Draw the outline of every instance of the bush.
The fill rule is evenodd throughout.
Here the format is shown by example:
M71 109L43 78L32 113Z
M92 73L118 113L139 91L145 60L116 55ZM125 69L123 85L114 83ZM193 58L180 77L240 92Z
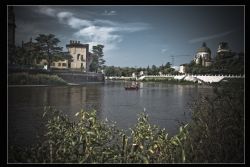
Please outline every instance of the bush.
M11 85L66 85L67 83L62 79L56 75L42 74L30 74L26 73L22 72L24 73L17 73L9 74L8 77L8 84Z
M239 83L235 83L235 80L230 82L223 85L217 85L214 89L216 96L208 97L203 97L192 105L192 119L189 131L190 135L190 148L186 148L189 152L188 158L193 162L208 162L215 163L213 162L230 163L244 163L244 87L243 82Z
M155 126L150 125L147 114L140 114L137 123L133 129L131 129L129 137L123 130L117 129L115 125L107 122L97 120L96 115L96 111L87 112L83 110L75 114L79 120L78 122L70 122L68 118L57 110L53 108L47 107L44 114L48 121L46 125L47 129L47 133L44 135L45 140L32 147L31 149L27 149L23 152L17 152L22 148L12 147L10 153L9 161L16 162L65 163L145 163L168 162L185 162L185 158L179 159L182 139L184 140L180 135L185 136L185 128L187 127L181 128L180 134L172 138L168 138L166 131Z

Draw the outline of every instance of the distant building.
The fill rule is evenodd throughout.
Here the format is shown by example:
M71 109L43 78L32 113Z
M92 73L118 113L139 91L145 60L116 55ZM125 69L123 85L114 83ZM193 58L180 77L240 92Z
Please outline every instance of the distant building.
M216 54L217 58L225 59L224 58L232 57L230 56L232 56L231 52L232 53L227 42L220 42L217 50L217 56Z
M73 58L73 60L70 64L69 62L69 68L74 69L82 69L84 71L89 71L89 67L93 59L93 57L91 53L89 51L89 44L81 44L80 41L76 41L70 40L70 44L67 44L66 46L68 50L68 51Z
M206 45L206 43L204 43L203 42L202 47L198 48L194 59L195 63L203 66L207 66L206 67L211 65L211 51Z
M181 64L179 69L179 73L182 73L183 74L187 72L187 64Z
M139 75L142 76L144 75L144 71L140 71Z

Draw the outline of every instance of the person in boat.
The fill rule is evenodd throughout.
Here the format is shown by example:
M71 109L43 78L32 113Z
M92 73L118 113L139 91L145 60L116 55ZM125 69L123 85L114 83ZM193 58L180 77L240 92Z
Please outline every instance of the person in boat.
M139 88L139 84L137 82L135 85L134 83L131 87L135 88Z

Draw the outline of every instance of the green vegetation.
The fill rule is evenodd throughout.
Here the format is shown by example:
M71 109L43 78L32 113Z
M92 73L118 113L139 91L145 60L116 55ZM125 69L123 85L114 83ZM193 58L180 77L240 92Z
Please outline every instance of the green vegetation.
M16 67L25 65L28 66L36 68L36 63L38 63L43 59L47 60L48 64L48 69L50 69L50 65L52 61L56 61L63 60L67 59L70 63L72 61L72 57L68 52L64 52L62 51L62 47L59 47L58 44L60 41L59 39L54 36L56 35L50 34L47 35L43 34L39 34L39 36L35 38L36 42L32 42L32 38L28 43L23 43L23 47L16 47L15 50L15 54L11 55L10 54L9 60L10 66L15 65Z
M162 72L162 74L174 74L172 75L178 74L178 72L174 70L171 66L170 62L168 62L164 65L162 65L158 67L154 65L152 65L151 69L149 66L146 68L138 67L140 68L130 67L122 67L108 66L104 66L104 71L106 76L118 76L131 77L133 72L134 73L138 76L140 73L142 71L147 75L159 75L159 72Z
M68 83L56 75L42 74L31 74L23 72L21 73L13 73L8 75L8 84L11 85L65 85Z
M103 69L105 63L105 59L104 61L103 57L104 56L103 51L104 45L96 45L98 46L93 46L92 50L93 52L93 59L91 64L90 65L90 71L98 72Z
M215 87L214 92L217 95L210 97L203 97L192 105L192 120L189 124L191 128L189 129L190 139L190 147L187 147L187 152L189 152L187 159L191 159L193 163L194 162L209 162L231 163L242 162L243 164L244 158L244 81L235 79L230 82L226 83L221 83Z
M173 136L168 136L166 130L150 124L148 116L144 113L139 115L136 125L127 133L123 130L117 129L115 125L106 121L101 121L97 119L95 111L81 111L75 114L78 121L72 122L64 115L57 110L51 107L45 108L44 118L47 120L47 131L43 137L45 139L31 148L25 148L11 147L9 151L9 162L71 163L244 163L244 84L237 81L229 82L222 85L217 85L214 91L215 95L207 97L201 97L191 106L192 112L192 119L190 123L179 127L179 132Z
M60 41L59 39L54 36L56 35L50 34L48 35L40 34L39 35L36 39L37 43L36 43L38 50L39 54L43 56L47 60L48 64L48 69L50 69L50 66L52 62L52 57L62 54L62 47L58 47L57 45Z

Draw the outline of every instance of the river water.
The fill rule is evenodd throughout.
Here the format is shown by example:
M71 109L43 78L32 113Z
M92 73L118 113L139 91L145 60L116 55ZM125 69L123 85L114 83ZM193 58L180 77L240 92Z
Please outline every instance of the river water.
M30 86L18 87L8 87L8 144L27 145L35 143L37 139L36 136L43 133L44 129L42 117L44 106L53 106L61 110L70 117L71 120L74 120L74 114L82 109L82 108L86 110L93 109L97 110L97 117L100 119L107 119L111 121L115 121L118 127L127 130L134 126L137 120L137 115L142 112L146 112L149 116L150 122L166 129L171 136L178 131L179 122L188 122L190 119L189 104L191 103L202 95L208 95L212 93L212 88L207 86L197 85L180 85L161 83L140 83L140 89L127 91L123 87L132 83L128 82L114 81L109 81L104 83L91 83L79 86L44 86L34 87Z

